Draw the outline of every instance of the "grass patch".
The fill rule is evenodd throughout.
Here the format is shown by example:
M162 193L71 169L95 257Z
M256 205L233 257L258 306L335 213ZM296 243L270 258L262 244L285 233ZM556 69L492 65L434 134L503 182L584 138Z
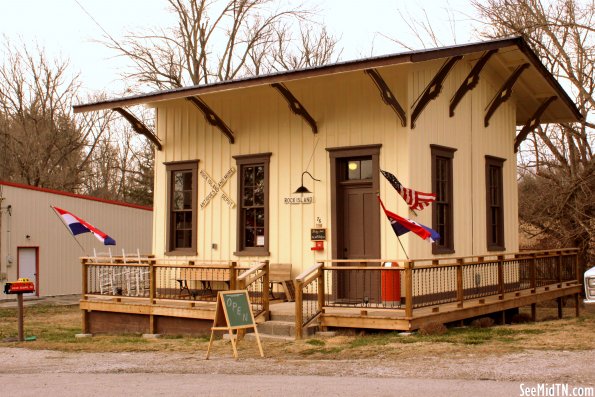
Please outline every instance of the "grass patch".
M317 346L324 346L326 343L324 341L317 339L310 339L305 342L306 343L310 345Z
M341 352L343 349L340 347L335 347L331 348L324 348L316 349L314 348L301 351L300 354L307 356L317 354L327 355L331 354L335 354Z

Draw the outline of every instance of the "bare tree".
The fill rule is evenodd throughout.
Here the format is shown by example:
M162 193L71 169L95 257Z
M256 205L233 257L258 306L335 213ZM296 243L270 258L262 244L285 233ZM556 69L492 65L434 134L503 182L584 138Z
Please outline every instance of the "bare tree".
M319 65L332 61L337 40L324 29L310 22L312 12L299 7L293 7L271 0L168 0L170 8L177 18L177 25L166 29L153 29L146 32L129 34L121 43L109 37L105 44L131 60L134 65L133 70L125 76L135 79L139 84L161 89L203 84L215 81L222 81L287 68ZM293 37L293 25L301 28L300 40L296 42Z
M557 246L576 246L581 248L585 264L595 257L595 163L593 156L595 135L595 1L560 0L547 2L536 0L474 0L473 4L485 22L484 36L492 38L514 35L522 35L554 76L560 81L573 98L584 119L581 123L543 125L536 129L521 148L519 157L520 195L520 216L525 231L540 239Z
M79 87L78 76L70 74L68 61L49 59L41 48L32 51L22 44L18 49L5 38L3 50L3 61L0 65L0 154L0 176L5 179L37 186L75 191L81 182L81 173L87 165L97 140L106 124L106 114L100 113L75 119L71 110L71 106L76 97Z

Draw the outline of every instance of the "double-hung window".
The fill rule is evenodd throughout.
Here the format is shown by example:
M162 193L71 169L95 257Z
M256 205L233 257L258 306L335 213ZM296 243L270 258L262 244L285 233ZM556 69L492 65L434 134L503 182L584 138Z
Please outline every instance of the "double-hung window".
M487 248L490 251L505 250L504 235L504 219L503 196L503 163L506 160L490 156L486 156L485 170L486 178L486 204Z
M269 255L269 230L268 226L269 216L269 167L270 153L234 156L238 167L238 218L236 255Z
M453 160L456 149L435 145L431 145L432 177L432 183L433 191L436 195L436 200L432 206L433 229L437 231L441 237L439 241L434 244L432 250L433 254L446 254L455 252L454 245L454 228L453 205Z
M168 212L167 217L168 221L167 232L167 254L174 255L196 255L197 251L197 178L198 160L192 161L165 163L168 180Z

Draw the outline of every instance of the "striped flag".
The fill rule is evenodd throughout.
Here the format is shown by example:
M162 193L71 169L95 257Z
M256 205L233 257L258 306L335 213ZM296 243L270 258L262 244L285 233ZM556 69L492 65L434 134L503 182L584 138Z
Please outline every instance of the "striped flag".
M116 245L115 240L90 224L82 219L71 213L67 211L57 207L51 206L57 213L60 217L64 223L69 229L73 236L84 233L91 233L100 241L105 245Z
M436 194L432 193L426 193L403 187L399 181L394 175L389 172L382 170L380 170L383 175L391 184L397 191L405 201L409 207L413 210L422 210L426 207L432 202L436 200Z
M422 239L433 243L440 239L440 234L434 230L426 226L411 220L403 218L387 210L379 196L378 195L378 200L394 231L397 236L398 237L410 231L418 235Z

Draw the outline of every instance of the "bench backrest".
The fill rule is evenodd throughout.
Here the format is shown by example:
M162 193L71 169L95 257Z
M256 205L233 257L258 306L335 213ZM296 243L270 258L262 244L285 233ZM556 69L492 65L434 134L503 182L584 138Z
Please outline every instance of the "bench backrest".
M269 269L269 280L273 282L276 281L284 281L291 280L291 264L270 264Z

